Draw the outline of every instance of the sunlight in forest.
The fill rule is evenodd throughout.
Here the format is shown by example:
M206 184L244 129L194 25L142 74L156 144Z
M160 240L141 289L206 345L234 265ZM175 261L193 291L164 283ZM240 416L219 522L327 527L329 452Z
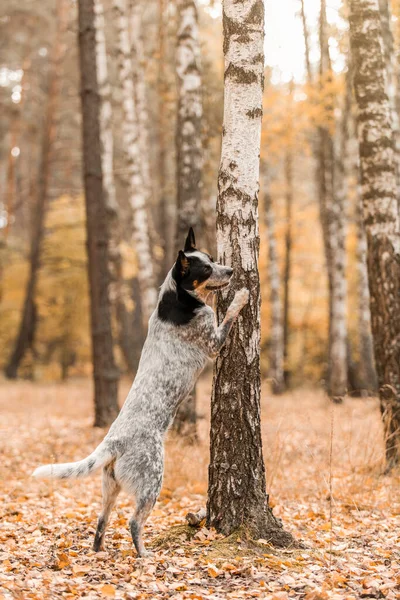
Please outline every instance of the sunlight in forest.
M0 10L0 600L59 600L63 599L174 600L359 600L363 598L399 600L400 584L400 2L382 0L2 0Z

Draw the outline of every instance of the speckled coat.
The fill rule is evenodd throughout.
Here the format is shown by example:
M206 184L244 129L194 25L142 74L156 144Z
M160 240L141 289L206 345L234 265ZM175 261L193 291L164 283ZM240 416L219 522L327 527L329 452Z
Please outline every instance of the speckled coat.
M204 302L204 295L211 289L217 289L228 284L233 270L216 263L207 255L192 248L185 253L180 252L176 263L169 273L161 289L157 306L149 321L148 335L142 353L136 377L121 411L102 442L93 453L84 460L74 463L47 465L36 469L34 476L56 478L83 477L103 465L103 510L100 516L94 545L95 551L103 548L105 530L111 510L122 487L136 498L136 511L130 522L132 537L139 555L144 555L145 551L141 537L142 527L160 492L163 474L164 436L174 417L179 406L192 390L196 380L208 359L215 358L222 347L235 319L248 299L247 289L237 292L221 325L217 328L214 310Z

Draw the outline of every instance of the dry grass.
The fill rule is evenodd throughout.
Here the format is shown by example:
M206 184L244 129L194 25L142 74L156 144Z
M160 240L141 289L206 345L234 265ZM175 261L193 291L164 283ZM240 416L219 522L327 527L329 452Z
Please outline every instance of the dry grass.
M34 385L27 383L0 383L0 499L0 591L3 582L5 598L103 597L99 584L110 581L116 598L152 598L156 596L183 598L236 598L247 597L284 598L400 597L399 546L400 521L399 474L382 477L383 457L382 432L378 404L375 399L349 399L341 406L331 406L322 393L305 390L275 398L264 393L262 405L263 435L268 487L275 514L283 519L285 527L309 546L303 558L287 558L279 562L266 551L264 563L238 566L237 576L233 577L233 567L215 571L207 566L208 555L215 562L215 554L208 548L214 536L206 531L199 536L194 546L178 539L171 550L159 553L148 566L138 569L126 526L131 510L131 499L122 496L111 524L108 540L109 554L102 558L99 572L93 566L93 577L80 573L76 564L95 560L90 550L91 537L100 505L100 477L75 482L38 482L29 478L33 468L43 462L81 459L102 439L103 432L92 428L91 382L81 381L62 385ZM146 537L151 541L174 525L183 525L185 513L204 505L207 483L210 379L204 378L199 386L200 444L191 447L171 435L167 441L164 489L149 522ZM166 570L161 581L155 572L167 561L177 572ZM67 564L57 571L60 552L69 554ZM301 594L290 580L294 573L296 582L303 581ZM121 384L121 401L126 394L130 383ZM76 582L76 588L61 578L65 575ZM183 588L172 582L185 581ZM259 574L266 572L263 584ZM183 558L179 544L185 548Z

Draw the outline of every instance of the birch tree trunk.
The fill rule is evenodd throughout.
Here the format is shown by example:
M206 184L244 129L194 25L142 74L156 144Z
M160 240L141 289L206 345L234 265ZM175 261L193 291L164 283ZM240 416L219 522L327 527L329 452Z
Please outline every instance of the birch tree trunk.
M107 51L105 33L105 27L104 12L102 0L95 0L94 4L95 9L96 51L96 64L98 89L100 100L100 112L99 116L101 149L101 156L103 180L104 198L107 210L113 215L118 212L118 207L116 199L113 164L114 150L112 126L111 88L109 82L107 60Z
M345 215L343 194L337 194L337 167L333 137L334 125L334 96L324 90L331 77L331 63L329 53L325 0L321 0L320 25L320 90L323 95L322 99L326 124L319 126L319 181L320 211L328 276L329 300L328 394L335 402L341 402L347 390L347 330L346 307L345 244Z
M158 0L159 14L159 23L158 34L159 44L158 51L159 55L157 87L159 104L158 107L158 165L159 188L160 196L159 200L160 216L160 229L163 239L163 277L168 272L173 260L174 243L175 231L171 236L170 229L170 219L168 203L167 184L167 162L166 158L167 146L166 135L168 123L168 111L166 111L168 90L167 65L168 61L167 44L167 23L166 10L168 6L168 0Z
M397 92L399 66L395 51L394 38L391 22L392 18L391 6L389 0L378 0L382 31L383 51L386 67L386 89L390 105L392 126L397 168L397 184L399 203L400 207L400 126L397 102L398 96L398 90Z
M119 76L123 100L123 145L127 164L129 184L129 198L132 211L133 223L133 239L138 262L138 275L141 291L143 316L146 324L154 309L157 301L156 279L151 246L146 198L141 169L141 153L139 129L133 73L129 32L129 22L127 4L126 0L113 0L113 4L118 37L118 62Z
M100 102L100 112L99 117L104 200L109 220L109 248L108 252L110 277L109 294L112 314L118 331L117 337L128 371L132 372L132 363L128 349L125 333L132 335L132 327L129 327L129 313L124 305L132 302L132 297L130 293L130 287L123 282L122 259L120 248L122 237L120 223L119 207L117 202L114 175L114 147L112 123L111 89L108 76L107 53L104 12L102 0L95 0L96 56L97 79ZM134 346L134 341L130 338L130 344Z
M265 219L267 231L268 247L268 264L270 295L271 317L270 346L270 363L269 376L271 380L271 389L273 394L279 394L283 392L285 387L284 376L284 329L282 317L282 308L280 294L280 277L277 250L275 231L275 222L271 197L267 189L265 192L264 198L265 210Z
M400 453L400 238L400 220L398 206L396 172L396 160L394 148L390 105L385 87L385 63L382 51L382 34L379 10L377 0L350 0L350 37L354 66L354 84L358 110L358 129L364 221L368 248L368 274L371 299L371 315L375 357L379 388L381 408L385 433L387 471L399 463Z
M177 5L178 21L176 59L176 65L178 96L177 126L176 139L177 163L177 214L176 249L180 249L190 227L197 228L200 221L200 207L202 176L202 125L203 107L202 103L200 53L197 6L195 0L178 0Z
M36 326L36 313L35 297L40 264L40 258L48 199L48 195L51 172L51 158L56 137L56 119L60 96L60 82L62 65L66 50L65 35L68 24L68 9L66 0L57 0L57 22L54 43L50 58L47 103L41 144L40 157L35 206L32 211L32 220L28 279L26 287L21 319L18 332L13 350L5 370L6 377L14 380L17 376L19 366L29 348L33 345Z
M201 85L201 67L198 22L198 13L195 0L177 0L177 14L178 18L177 31L176 64L178 101L177 114L176 147L177 173L177 223L175 239L175 248L176 254L181 248L189 228L193 227L197 235L200 222L200 208L202 177L202 121L203 111ZM186 436L191 440L197 440L196 388L187 400L180 408L174 422L174 428L177 432Z
M144 189L146 197L146 201L149 206L153 193L152 180L150 172L150 153L148 103L144 64L145 66L145 59L143 43L143 29L142 14L144 6L142 0L129 0L130 34L132 66L139 136L139 142L141 154L141 170ZM148 211L148 217L150 223L150 211Z
M106 203L104 197L102 174L100 121L100 97L97 82L95 13L94 0L78 0L79 26L79 48L81 85L83 152L88 264L91 314L91 328L94 386L95 420L94 425L100 427L109 426L118 414L118 403L117 398L119 374L114 362L109 296L109 234Z
M303 33L304 41L305 49L304 47L305 53L305 65L306 69L307 83L311 86L313 82L313 77L311 65L310 54L310 50L309 33L305 11L304 0L300 0L300 14L302 22Z
M264 3L259 0L238 3L234 0L223 0L223 11L225 71L224 82L224 119L220 168L218 177L217 226L218 260L234 268L234 278L230 291L218 295L217 315L220 322L236 290L245 286L250 292L249 303L243 310L215 364L211 410L211 449L207 513L208 525L227 535L240 528L246 530L254 537L267 539L277 545L284 546L293 543L292 537L284 531L280 522L274 516L268 503L262 447L260 420L260 291L258 268L259 238L258 217L259 164L264 60Z

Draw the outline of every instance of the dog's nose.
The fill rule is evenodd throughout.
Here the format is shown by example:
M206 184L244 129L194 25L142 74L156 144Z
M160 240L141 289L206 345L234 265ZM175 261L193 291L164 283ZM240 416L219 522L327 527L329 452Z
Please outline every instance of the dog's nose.
M226 270L227 275L230 277L231 277L233 273L233 269L229 267L227 267Z

